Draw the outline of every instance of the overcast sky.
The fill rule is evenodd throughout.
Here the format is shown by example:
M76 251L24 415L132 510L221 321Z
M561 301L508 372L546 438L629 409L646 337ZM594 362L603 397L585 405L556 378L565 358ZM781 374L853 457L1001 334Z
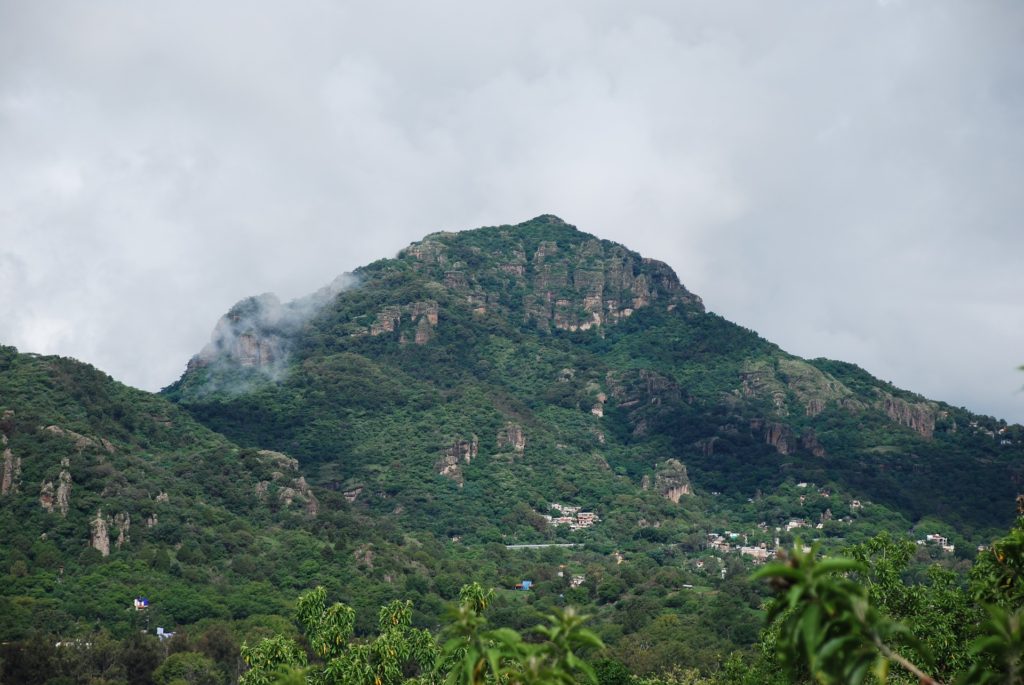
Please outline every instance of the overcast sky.
M245 296L271 291L287 299L310 293L338 274L397 251L429 232L524 221L545 212L668 263L709 308L802 356L845 359L903 387L981 412L1024 422L1024 266L1024 3L1014 0L603 2L221 2L0 2L0 342L28 351L76 356L137 387L155 390L175 380L229 306Z

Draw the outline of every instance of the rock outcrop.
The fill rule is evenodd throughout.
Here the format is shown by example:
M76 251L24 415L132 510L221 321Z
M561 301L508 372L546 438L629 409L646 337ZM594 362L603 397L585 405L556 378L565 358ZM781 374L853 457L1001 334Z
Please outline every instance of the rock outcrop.
M300 476L292 481L292 485L283 487L278 490L278 498L285 507L291 506L293 502L297 501L304 505L306 512L309 516L314 517L319 513L319 502L315 495L309 487L303 476Z
M599 391L595 398L595 402L591 409L591 414L599 418L604 417L604 406L608 399L607 394Z
M416 326L414 338L414 343L418 345L423 345L428 343L432 337L433 329L428 320L425 317L420 319Z
M118 531L117 538L115 544L116 548L120 549L130 541L130 530L131 520L128 512L122 512L115 515L113 521L113 525Z
M283 362L287 354L287 343L283 335L282 326L286 319L284 307L275 295L268 293L255 297L248 298L235 305L216 324L209 343L188 364L189 370L203 367L220 360L227 360L241 367L263 369Z
M358 280L350 274L341 274L328 285L309 296L284 304L274 295L270 293L244 299L233 306L216 324L209 343L189 361L186 374L205 367L218 368L222 366L256 369L271 377L276 377L286 366L293 337L308 320L341 292L353 286ZM232 389L231 385L221 385L219 389Z
M755 432L760 432L765 443L774 447L781 455L788 455L795 452L798 444L797 437L789 427L784 424L776 422L768 422L758 419L751 422L751 429Z
M478 438L474 434L469 440L461 439L455 441L448 447L444 449L442 457L435 464L435 469L439 475L452 479L461 487L464 483L462 468L463 463L467 465L478 455Z
M804 432L800 438L800 447L817 457L822 457L826 456L826 451L823 445L819 442L815 431L811 428Z
M271 465L282 471L297 471L299 465L298 460L280 452L269 450L260 450L256 453L263 459L269 461Z
M39 499L41 507L49 513L53 512L55 508L59 511L62 517L66 517L70 507L70 495L72 487L72 480L70 470L70 460L67 456L61 459L61 469L58 479L58 484L55 489L53 481L44 481L41 486Z
M109 556L110 552L110 544L109 529L107 520L103 515L101 509L98 509L96 517L90 522L91 533L90 540L90 546L100 552L103 557Z
M806 416L816 416L831 404L846 406L848 402L853 400L853 393L844 384L805 361L793 358L780 358L778 362L778 373L803 407Z
M660 495L677 504L682 496L692 494L692 489L685 466L678 459L670 458L661 464L655 471L654 488Z
M411 334L413 343L421 345L429 342L439 321L439 303L432 300L425 300L402 305L387 305L379 310L367 328L358 328L351 333L356 336L365 335L376 336L397 334L399 341L403 344L409 343Z
M264 480L259 482L255 485L255 498L260 501L265 501L272 485L276 490L277 500L285 507L289 507L296 503L302 504L309 516L314 517L318 514L320 505L318 499L309 486L304 477L298 474L299 461L283 453L269 450L259 450L257 453L262 460L276 470L271 473L271 481Z
M697 441L696 445L700 450L704 457L709 457L714 455L715 451L715 445L720 439L717 435Z
M59 475L59 482L56 495L57 500L56 504L63 518L66 517L70 507L70 496L72 488L72 480L70 470L70 459L66 457L61 460L62 469Z
M622 246L607 243L577 231L556 217L547 214L523 225L548 226L564 232L565 240L541 240L530 245L526 234L511 226L499 232L498 239L479 246L466 239L467 233L460 234L460 241L469 242L469 246L449 247L455 233L437 233L409 246L399 256L419 271L429 274L438 284L462 297L477 316L493 312L503 316L521 315L524 321L545 330L556 329L579 331L618 322L641 308L662 304L670 311L683 304L703 312L701 299L685 290L670 267L659 261L643 258ZM505 293L523 293L515 301Z
M3 450L2 459L2 473L0 473L0 496L14 495L20 491L21 462L20 457L14 454L9 444L9 435L13 429L14 410L5 410L0 418L0 446Z
M498 431L497 438L497 447L499 451L508 448L519 454L524 452L526 445L526 437L522 427L517 424L509 423L502 429Z
M55 489L52 481L44 481L41 486L39 499L40 505L47 513L52 513L54 508Z
M101 449L110 454L114 454L117 450L110 441L101 437L97 438L86 436L71 430L55 425L49 425L42 429L45 431L73 442L76 449L80 452L86 449Z
M836 379L803 360L783 357L775 360L760 360L748 362L740 374L740 386L735 393L738 397L769 400L776 416L787 416L793 413L802 413L807 416L816 416L832 404L853 411L863 407L849 388ZM793 407L793 398L800 404Z
M0 444L3 448L2 478L0 478L0 495L4 496L17 494L20 490L21 478L21 458L15 455L9 445L7 436L4 434L0 434Z
M763 399L770 400L775 414L779 416L786 416L789 412L786 402L787 394L787 389L785 385L777 376L770 362L760 360L747 363L740 375L740 387L737 392L741 397L751 399Z
M940 413L936 404L924 401L912 403L883 391L878 391L879 397L879 406L892 421L912 429L926 439L930 439L934 435L936 420Z

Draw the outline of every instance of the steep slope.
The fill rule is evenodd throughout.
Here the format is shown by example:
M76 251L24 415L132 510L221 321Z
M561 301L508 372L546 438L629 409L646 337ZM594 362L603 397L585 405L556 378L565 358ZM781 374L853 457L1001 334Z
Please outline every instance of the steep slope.
M295 306L304 316L281 316L288 307L267 296L238 303L218 326L212 343L165 393L203 423L245 446L276 448L298 458L308 477L374 513L390 515L405 526L481 541L532 541L553 535L535 516L554 501L599 508L606 523L597 536L611 546L663 499L651 489L667 459L685 465L694 487L741 503L788 480L808 480L858 493L890 506L914 520L931 514L966 531L1007 525L1023 471L1020 429L897 389L841 361L801 360L705 309L666 265L576 230L555 217L543 216L520 225L430 235L398 254L355 271L351 287L333 289L319 309Z

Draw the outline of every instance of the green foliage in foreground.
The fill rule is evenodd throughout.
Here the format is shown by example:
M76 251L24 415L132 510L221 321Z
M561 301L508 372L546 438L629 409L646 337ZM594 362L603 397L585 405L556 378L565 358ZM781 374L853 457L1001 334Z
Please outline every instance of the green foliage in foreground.
M377 685L405 683L476 685L488 682L567 685L581 681L597 683L594 669L580 656L580 652L604 647L597 635L582 627L586 618L570 608L547 617L549 624L534 629L544 640L528 643L518 631L506 628L488 630L482 613L494 596L475 583L461 588L459 605L444 635L446 642L439 648L429 631L411 628L411 602L394 601L381 608L378 635L368 642L352 641L355 611L341 603L326 606L326 591L320 587L299 597L296 615L316 662L306 667L306 654L296 641L278 636L264 639L255 646L242 645L242 658L250 668L240 679L240 685L260 685L289 682L304 673L306 683L327 685L335 683Z
M794 549L787 559L764 567L755 577L767 578L779 593L768 615L777 620L768 638L788 676L798 682L812 681L825 685L871 681L872 676L880 682L954 683L965 685L996 683L1012 685L1024 682L1024 574L1024 514L1018 498L1019 517L1013 529L979 557L970 579L970 593L958 591L940 577L927 586L904 587L900 579L901 544L888 539L875 539L872 549L852 550L861 560L842 558L816 559L814 553ZM865 562L865 551L878 552L878 560L874 568Z

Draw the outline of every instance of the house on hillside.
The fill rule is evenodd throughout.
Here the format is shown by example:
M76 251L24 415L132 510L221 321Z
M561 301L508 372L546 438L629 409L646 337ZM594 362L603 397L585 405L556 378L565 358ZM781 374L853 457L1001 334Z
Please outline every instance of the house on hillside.
M764 546L759 546L755 547L749 546L742 546L740 549L740 554L752 557L755 562L762 563L768 560L773 554Z

